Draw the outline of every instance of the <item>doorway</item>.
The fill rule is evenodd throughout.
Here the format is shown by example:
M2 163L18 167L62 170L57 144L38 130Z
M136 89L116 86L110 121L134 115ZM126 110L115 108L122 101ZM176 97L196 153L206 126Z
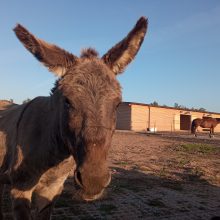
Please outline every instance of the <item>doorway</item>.
M191 115L186 115L180 114L180 130L190 130L191 126Z

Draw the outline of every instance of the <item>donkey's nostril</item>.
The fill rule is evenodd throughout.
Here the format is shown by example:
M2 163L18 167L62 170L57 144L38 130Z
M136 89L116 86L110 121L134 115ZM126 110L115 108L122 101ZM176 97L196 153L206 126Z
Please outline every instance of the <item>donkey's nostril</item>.
M78 185L82 187L83 187L81 173L78 171L76 171L75 174L75 179Z
M77 178L82 185L82 181L81 174L78 170L77 173Z

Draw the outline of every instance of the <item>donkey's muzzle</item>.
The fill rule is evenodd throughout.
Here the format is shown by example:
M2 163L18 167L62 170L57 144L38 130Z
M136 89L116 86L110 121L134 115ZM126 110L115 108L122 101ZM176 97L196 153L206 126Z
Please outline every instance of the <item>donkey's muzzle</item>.
M99 180L103 178L101 177L92 176L86 175L88 176L83 175L80 171L75 171L74 177L76 185L76 189L78 189L81 191L80 195L83 200L87 201L91 201L101 198L104 191L104 189L108 186L111 181L111 175L109 171L108 173L102 181ZM88 183L89 181L89 185Z

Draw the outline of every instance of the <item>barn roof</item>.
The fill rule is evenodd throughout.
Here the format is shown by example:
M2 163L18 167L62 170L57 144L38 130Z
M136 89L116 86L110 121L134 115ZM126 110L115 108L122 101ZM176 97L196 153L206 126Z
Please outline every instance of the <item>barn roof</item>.
M220 113L215 112L203 111L199 111L193 110L186 108L178 108L166 106L159 106L161 105L156 106L149 104L144 103L130 102L122 102L122 104L129 105L136 105L145 106L157 108L162 108L167 109L178 110L194 112L208 114L216 114L220 115Z

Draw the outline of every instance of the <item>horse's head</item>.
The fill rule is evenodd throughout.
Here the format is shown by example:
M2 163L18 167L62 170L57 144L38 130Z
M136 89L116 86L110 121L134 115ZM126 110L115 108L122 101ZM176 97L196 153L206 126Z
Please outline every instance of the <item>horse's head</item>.
M28 50L51 71L61 77L57 83L56 90L62 94L64 104L67 115L68 138L70 143L70 149L75 159L77 167L75 173L75 178L76 182L81 188L82 195L83 199L88 201L96 199L100 197L105 187L110 183L111 177L107 164L107 156L115 126L116 118L116 111L117 107L121 101L121 91L119 83L116 78L119 73L123 72L126 66L133 60L139 49L143 41L147 28L147 20L144 17L140 18L135 26L124 39L113 47L104 55L100 59L96 50L90 49L85 49L79 58L74 55L65 51L54 45L49 44L35 37L19 24L14 30L17 36Z

